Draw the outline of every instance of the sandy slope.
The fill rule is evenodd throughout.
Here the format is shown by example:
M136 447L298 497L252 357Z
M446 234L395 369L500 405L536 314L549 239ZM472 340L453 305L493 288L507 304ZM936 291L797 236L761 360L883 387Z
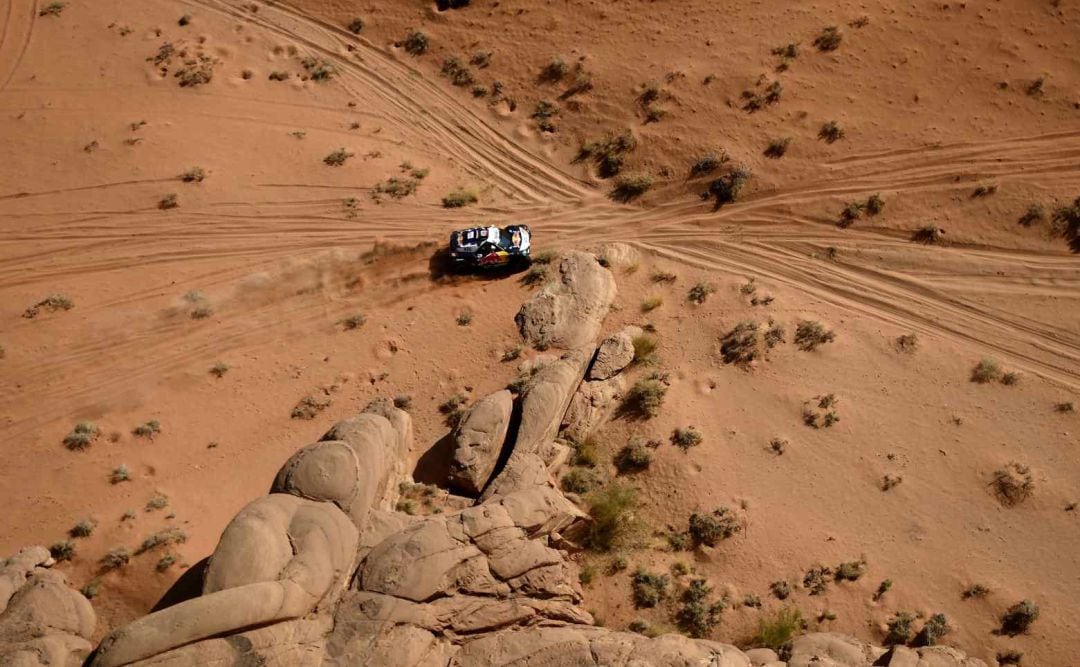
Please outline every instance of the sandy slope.
M296 2L296 6L225 1L71 2L59 16L38 16L42 3L8 0L0 6L0 342L0 430L5 456L0 552L59 539L76 520L93 515L100 523L69 567L78 582L89 581L101 554L176 522L190 538L176 550L188 564L209 552L228 517L264 489L286 454L374 396L412 395L419 443L436 443L446 432L437 404L468 385L475 396L503 385L515 371L498 359L516 341L511 317L528 290L515 280L434 281L428 273L431 247L365 256L379 238L409 247L473 220L520 219L534 226L545 245L570 247L605 239L633 242L647 257L635 273L619 275L621 308L608 324L653 322L673 385L664 414L646 424L615 422L601 434L602 449L613 453L633 432L659 437L692 422L705 434L705 444L687 454L663 445L651 470L635 478L657 530L702 508L745 502L750 530L694 566L716 585L766 596L769 582L865 554L871 569L865 580L795 601L809 617L828 607L839 615L829 627L872 638L895 609L943 611L957 629L948 640L983 658L1015 646L1039 664L1067 664L1078 633L1077 514L1062 509L1078 497L1077 416L1053 413L1054 403L1080 400L1080 274L1076 257L1045 223L1025 228L1015 222L1031 202L1063 202L1079 194L1077 8L1010 2L892 9L888 2L821 10L789 3L683 3L677 11L658 11L658 3L488 3L441 15L423 3ZM720 363L716 339L742 319L772 317L792 330L798 318L819 319L837 331L837 342L811 354L784 345L749 373ZM569 163L581 140L630 126L640 141L627 169L652 172L659 184L639 207L607 201L610 184ZM155 572L156 553L107 578L96 604L109 625L148 609L180 571ZM555 135L539 133L529 116L537 100L558 97L559 87L534 80L543 64L556 54L583 56L595 88L563 104ZM685 178L689 163L719 146L756 173L743 199L717 210L696 196L705 185ZM480 81L502 80L518 111L454 88L437 74L443 57L492 50ZM1036 472L1036 496L1021 507L1003 510L984 487L993 470L1012 459ZM179 88L175 55L165 76L149 62L165 43L218 59L209 85ZM1023 596L1039 600L1044 612L1031 637L991 636L997 613ZM589 589L590 602L611 625L634 619L625 573ZM407 163L430 171L413 196L374 202L370 191ZM802 401L828 391L840 396L841 423L818 431L801 424ZM842 230L834 224L844 203L877 192L887 200L885 214ZM784 82L781 102L752 114L740 109L740 93L763 76ZM985 355L1022 374L1016 387L973 385L966 376ZM644 81L664 81L662 121L644 125L636 98ZM97 422L105 435L86 452L68 452L60 443L76 420ZM310 423L288 417L300 397L330 387L331 406ZM759 611L729 612L717 637L738 641L754 631ZM74 299L75 309L25 319L22 310L58 291ZM480 206L455 212L439 207L440 197L459 185L478 190ZM834 53L816 53L808 42L829 22L843 25L844 42ZM412 27L431 36L431 52L417 59L393 46ZM339 71L331 82L301 81L303 56L325 59ZM929 220L947 229L947 246L914 245L909 234ZM737 288L751 276L776 302L751 308ZM702 308L685 303L686 289L701 279L720 288ZM771 47L800 41L800 56L779 74ZM632 554L632 563L666 568L677 556L651 549ZM815 139L820 123L836 118L848 135L832 145ZM910 331L923 340L916 355L897 355L891 340ZM761 156L769 138L795 138L781 161ZM196 321L184 294L201 291L213 315ZM972 582L994 589L985 601L961 602L959 591ZM141 508L156 489L170 496L170 508L150 514ZM150 418L164 429L152 442L128 433ZM322 158L340 146L355 154L341 167L326 167ZM654 266L680 274L673 287L649 282ZM876 486L884 473L903 474L903 484L884 495ZM125 462L135 480L110 486L109 471ZM368 316L360 330L346 332L338 322L359 311ZM178 176L196 165L209 174L202 183L182 183ZM869 594L887 576L896 586L877 604ZM791 440L782 458L766 451L774 435ZM639 303L658 293L666 305L642 316ZM355 15L367 21L361 38L341 28ZM1037 75L1047 77L1042 96L1022 92ZM981 183L999 185L995 196L971 198ZM219 360L232 367L220 380L207 372ZM158 201L172 192L180 207L160 211ZM863 13L871 18L863 29L845 25ZM474 314L468 328L454 321L464 309Z

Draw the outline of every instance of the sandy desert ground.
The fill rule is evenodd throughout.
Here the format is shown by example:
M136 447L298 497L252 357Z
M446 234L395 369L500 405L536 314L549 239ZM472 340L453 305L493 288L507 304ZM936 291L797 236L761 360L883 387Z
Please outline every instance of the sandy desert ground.
M1025 665L1073 665L1080 629L1080 245L1080 180L1080 6L1072 0L886 3L563 1L482 0L445 12L426 2L151 0L1 1L0 6L0 492L0 553L59 541L81 519L97 523L62 567L78 585L96 584L101 633L149 610L184 570L211 551L227 521L250 499L265 492L281 460L374 397L409 396L417 428L416 481L439 482L439 442L449 432L438 406L457 392L476 399L514 379L518 363L501 360L520 341L512 317L532 288L517 277L443 276L431 258L450 230L475 223L521 221L534 228L538 251L589 247L608 240L630 243L641 260L615 267L620 295L605 328L649 324L659 344L653 369L669 373L670 388L660 414L649 420L614 419L594 439L603 478L617 477L610 458L632 438L661 439L648 470L618 477L637 487L649 533L642 546L620 555L582 554L582 563L602 571L621 555L630 567L586 586L587 605L610 627L669 622L667 608L634 609L628 578L637 567L666 573L679 561L735 601L712 637L742 644L765 612L794 604L814 626L879 641L895 612L945 613L952 629L945 641L992 663L1000 651L1023 651ZM672 552L664 536L684 529L691 512L735 508L746 529L712 549ZM745 320L783 325L787 340L750 365L724 363L720 339ZM122 570L99 574L100 558L169 525L188 536L160 570L162 551L137 556ZM812 596L799 585L808 568L863 559L867 573ZM1014 462L1029 468L1034 491L1009 508L992 494L994 472ZM994 635L1004 609L1022 598L1037 601L1042 614L1027 636ZM611 153L621 174L607 178L581 147L626 132L636 147ZM713 178L738 164L752 174L734 202L702 197ZM838 397L836 425L815 429L804 423L804 405L828 393ZM836 338L811 352L791 344L797 321L820 321ZM624 202L611 195L626 175L648 175L652 188ZM1017 382L972 382L972 370L990 358ZM65 448L66 435L87 420L101 432L84 450ZM672 430L689 426L703 434L702 444L683 452L668 441ZM693 174L692 165L721 151L731 158L716 174ZM307 395L328 406L308 421L290 414ZM446 209L442 199L456 189L473 193L476 204ZM829 51L813 44L826 26L838 26L840 45ZM845 208L874 195L885 203L877 215ZM699 305L686 297L698 282L716 289ZM796 589L783 603L769 593L779 579ZM831 120L844 135L831 143L818 135ZM73 308L38 306L51 295L64 295ZM897 337L916 334L917 350L898 351ZM161 431L145 437L132 431L153 419ZM990 589L985 598L963 599L975 583ZM766 155L770 142L783 139L783 157ZM740 604L746 594L761 597L762 609ZM109 481L122 464L131 479ZM883 492L885 476L903 481Z

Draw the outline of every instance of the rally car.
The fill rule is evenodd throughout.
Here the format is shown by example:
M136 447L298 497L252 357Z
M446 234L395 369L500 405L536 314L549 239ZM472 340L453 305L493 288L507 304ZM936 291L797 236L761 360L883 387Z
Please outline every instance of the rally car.
M531 249L531 235L527 225L510 225L503 228L495 226L473 228L455 231L451 234L449 252L452 262L457 266L484 268L504 266L515 263L528 263Z

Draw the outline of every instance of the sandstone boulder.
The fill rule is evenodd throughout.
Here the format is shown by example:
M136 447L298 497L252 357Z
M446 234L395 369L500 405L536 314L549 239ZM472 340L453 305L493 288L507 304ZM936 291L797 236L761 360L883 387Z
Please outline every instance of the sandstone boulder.
M539 349L555 348L572 349L591 343L597 336L601 325L608 312L616 291L614 279L610 272L599 264L593 255L571 250L557 261L554 273L531 299L523 305L516 317L518 328L527 343Z
M566 353L559 359L546 365L528 381L521 397L521 419L511 458L527 454L540 454L544 444L553 441L558 432L572 395L580 383L593 351L591 347L583 347Z
M789 667L868 667L884 654L885 650L848 636L837 633L812 633L793 639L791 655L788 660Z
M640 253L632 246L626 243L616 242L612 242L602 244L592 249L593 254L601 264L612 268L625 269L637 265L640 261Z
M987 667L986 663L980 659L972 658L954 648L942 646L924 647L915 649L902 646L893 646L876 664L885 667Z
M587 376L589 380L605 380L614 376L628 366L634 359L635 354L634 343L634 338L642 335L642 330L638 327L629 326L603 340L598 349Z
M570 401L562 421L562 432L565 437L574 442L582 443L609 418L625 391L625 379L618 375L606 380L581 383Z
M467 494L479 494L489 481L501 454L509 426L513 407L513 399L509 390L502 390L483 398L474 405L463 418L454 432L455 449L450 474L450 482Z

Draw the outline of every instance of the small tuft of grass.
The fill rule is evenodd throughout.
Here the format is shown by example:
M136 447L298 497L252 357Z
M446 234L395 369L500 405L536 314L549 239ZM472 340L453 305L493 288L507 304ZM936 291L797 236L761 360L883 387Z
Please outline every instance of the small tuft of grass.
M867 199L864 205L864 208L868 216L875 216L881 213L884 209L885 203L880 194L875 193Z
M132 434L138 437L144 437L152 440L155 436L161 432L161 425L159 421L155 419L153 419L137 426L132 430Z
M1047 219L1046 209L1041 204L1031 204L1021 217L1019 218L1019 222L1022 226L1029 227L1035 224L1043 222Z
M117 484L126 481L130 481L131 475L129 468L126 465L122 464L113 469L110 475L110 483Z
M714 547L721 541L729 538L741 532L744 528L743 521L727 507L722 506L709 513L693 513L689 519L689 527L688 531L695 545L704 545Z
M714 293L716 288L710 284L700 282L691 287L688 293L688 300L699 305L703 304L712 293Z
M671 439L672 444L680 448L685 452L691 448L700 445L703 440L701 433L693 426L688 426L684 428L677 428L672 432Z
M786 581L781 580L770 583L770 591L773 596L780 600L784 600L788 598L792 591L791 585Z
M899 475L889 474L885 474L880 483L880 487L883 492L888 491L902 483L903 477Z
M803 585L812 596L823 594L827 589L828 583L833 574L830 568L818 565L811 568L804 574Z
M89 447L100 435L100 430L93 422L80 422L75 425L72 431L65 436L63 443L69 450L80 451Z
M156 572L166 572L170 567L176 563L177 557L175 554L169 553L161 557L155 566Z
M420 31L412 31L399 44L404 50L412 55L417 56L425 54L429 48L429 41L426 35Z
M50 554L56 561L68 561L72 560L76 552L76 547L73 541L67 540L63 540L52 544L49 548Z
M1032 494L1034 490L1034 481L1029 467L1019 463L1012 462L994 472L990 485L994 494L1002 505L1006 507L1014 507L1026 501Z
M626 154L633 151L637 146L637 142L630 130L626 130L619 134L609 134L602 140L589 142L582 145L576 157L575 162L590 160L596 165L598 175L603 178L610 178L619 174L623 166Z
M819 138L831 144L845 137L845 132L836 120L831 120L823 124L818 134Z
M727 173L711 181L706 192L702 194L702 199L714 198L716 208L737 200L743 188L752 176L751 170L745 167L737 166Z
M100 564L103 570L110 571L119 569L127 565L130 561L131 555L129 550L124 547L119 547L111 550L100 560Z
M73 538L82 538L89 537L93 532L97 525L97 521L91 518L90 518L79 521L68 531L69 536Z
M997 193L998 187L996 184L979 184L973 191L971 195L972 198L982 198L990 196Z
M558 82L568 75L570 71L570 67L567 63L561 56L557 56L547 63L541 70L539 78L541 82L551 83Z
M361 313L357 313L344 318L339 322L345 331L360 329L366 322L366 316Z
M984 358L978 362L972 371L970 379L973 382L984 384L1000 380L1002 376L1002 372L1000 366L996 360L989 358Z
M655 362L655 354L657 346L657 342L655 338L645 334L633 337L632 342L634 353L633 363L642 364L647 364Z
M913 333L900 335L895 341L895 346L898 351L904 353L912 353L918 349L919 341L917 334Z
M589 510L592 521L585 536L584 545L592 551L606 552L630 546L636 542L644 526L636 514L637 504L637 491L631 486L617 481L591 495Z
M784 607L776 612L771 618L763 618L759 620L759 626L757 634L753 640L754 646L779 650L786 646L804 626L804 621L800 610L792 607Z
M38 12L38 16L44 17L47 16L59 16L66 7L66 3L57 1L55 2L51 2L46 5Z
M915 616L908 612L902 611L898 611L888 623L886 636L884 640L884 645L906 645L911 641L913 634L913 625L915 620Z
M712 592L712 588L707 583L705 579L692 579L688 586L683 592L681 598L682 605L676 612L676 620L683 631L693 638L702 638L707 636L720 621L720 616L728 604L726 598L709 604L707 599Z
M599 473L591 468L577 467L567 472L560 480L560 487L564 492L582 495L589 493L599 487L603 481Z
M642 312L650 312L660 307L664 301L662 296L653 296L643 300L641 307Z
M473 316L471 312L466 310L459 313L456 318L456 323L460 326L464 327L469 326L472 322Z
M790 145L793 141L791 137L784 137L771 139L764 152L764 156L774 159L780 159L785 155Z
M1005 667L1009 665L1021 665L1024 653L1012 649L996 653L996 659L998 663L999 667Z
M633 174L619 177L611 194L612 198L618 201L624 202L628 202L641 196L647 192L653 185L653 181L652 177L646 174Z
M210 374L219 379L223 377L230 369L230 367L226 362L219 361L214 364L209 370Z
M330 153L322 159L325 165L339 167L344 165L348 159L355 155L351 152L348 151L343 147Z
M891 579L885 579L880 582L873 596L873 601L879 601L892 587L893 583Z
M932 245L940 243L944 239L945 231L933 223L927 223L915 231L912 236L912 240L918 242L928 245Z
M157 206L162 210L169 210L179 207L178 196L176 193L169 193L160 199Z
M293 419L312 420L332 403L328 395L321 393L319 394L309 394L300 399L291 411L290 416Z
M478 202L478 197L476 192L459 188L452 191L442 198L442 205L446 208L460 208Z
M1061 402L1054 405L1054 411L1063 414L1074 413L1076 410L1076 406L1074 402L1068 401L1066 402Z
M194 167L181 174L180 179L186 183L200 183L205 179L206 173L204 169L200 167Z
M149 499L145 505L145 510L148 512L156 510L163 509L168 506L169 500L167 496L159 492L155 492L155 494Z
M652 460L652 455L650 449L644 444L638 440L633 440L618 451L614 457L613 462L619 473L624 474L630 474L644 471L648 469Z
M837 566L834 572L834 577L837 582L850 581L856 581L862 577L867 571L867 564L864 558L856 561L844 562Z
M279 82L288 80L290 75L286 72L282 71L271 71L268 76L268 80ZM303 133L293 132L292 135L298 138L302 138Z
M361 33L365 26L363 19L359 17L356 17L349 22L345 28L354 34L358 34Z
M966 600L973 599L981 599L986 597L990 592L989 588L981 584L973 584L965 589L962 593L962 599Z
M697 160L691 167L689 176L694 177L709 174L717 170L729 161L728 155L723 151L711 152L706 154Z
M666 575L660 575L639 569L633 575L631 579L632 594L635 607L640 608L652 608L668 598L670 593L670 578Z
M1039 607L1033 601L1023 600L1009 608L1002 617L1000 632L1010 637L1026 633L1034 621L1038 619L1040 612Z
M173 527L156 532L146 537L136 550L134 555L140 555L159 547L182 543L186 542L187 536L183 530Z
M739 323L730 331L722 337L720 349L724 363L745 365L755 361L761 356L759 326L756 322L749 320Z
M659 270L654 270L650 276L651 282L660 283L674 283L677 279L677 274Z
M833 342L835 338L834 332L825 328L820 322L803 320L798 323L794 338L794 342L799 349L803 351L812 351L824 344Z
M573 443L573 453L570 462L571 465L585 467L596 467L599 462L599 457L596 444L591 436L583 442L577 443Z
M840 45L842 41L842 35L837 26L828 26L814 39L813 44L819 51L826 52L836 50Z
M443 414L446 425L452 428L456 427L465 414L468 397L462 393L456 393L450 397L439 406L439 411Z
M536 264L535 259L533 264L525 274L521 277L520 281L523 285L530 286L537 285L544 282L547 277L547 271L545 266Z
M658 416L667 392L667 386L659 379L651 376L637 381L626 394L623 400L621 409L628 414L643 418L652 418Z
M510 362L519 359L524 350L523 345L517 345L504 351L501 357L501 362Z
M89 582L80 590L81 594L89 600L93 600L100 594L101 584L100 579L94 578Z

